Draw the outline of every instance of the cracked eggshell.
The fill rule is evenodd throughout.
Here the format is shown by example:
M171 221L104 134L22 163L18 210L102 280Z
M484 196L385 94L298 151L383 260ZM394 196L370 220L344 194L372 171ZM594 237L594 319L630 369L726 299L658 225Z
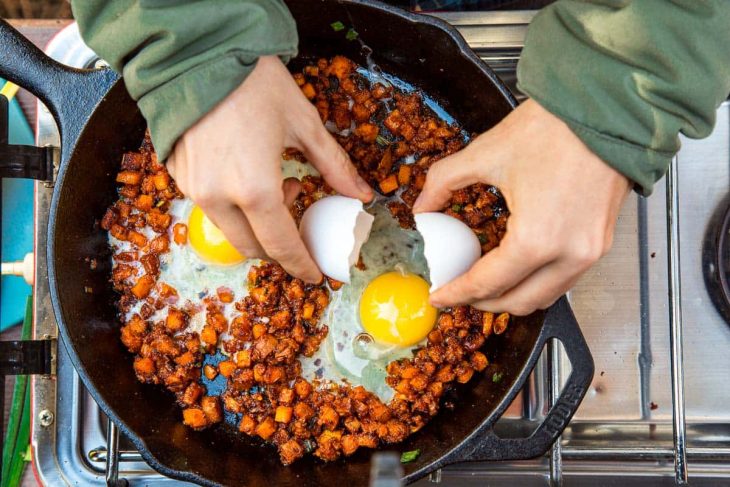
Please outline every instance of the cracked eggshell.
M422 235L424 243L424 256L428 265L431 284L430 290L433 291L466 272L481 257L481 245L476 235L465 223L451 216L441 213L432 212L416 214L414 218L418 232Z
M321 199L310 206L303 214L299 228L300 234L307 248L320 269L324 274L334 279L344 282L350 282L350 268L358 261L360 249L368 237L374 220L374 216L364 211L362 202L356 199L337 195L332 195Z

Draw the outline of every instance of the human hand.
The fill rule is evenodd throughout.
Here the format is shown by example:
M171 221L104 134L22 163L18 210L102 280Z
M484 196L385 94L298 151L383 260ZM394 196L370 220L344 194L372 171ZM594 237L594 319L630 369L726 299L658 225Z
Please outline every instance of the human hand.
M300 149L330 186L341 194L366 201L373 198L372 188L357 174L346 153L324 127L314 106L306 99L282 62L275 56L260 57L254 70L241 85L185 133L177 142L167 162L168 170L183 193L192 199L245 257L268 257L280 263L287 272L308 282L319 282L322 275L304 245L288 208L299 193L299 183L292 179L282 182L281 157L284 147Z
M486 254L466 273L438 289L431 296L431 303L439 307L468 304L484 310L522 315L547 307L574 285L580 275L610 249L617 215L630 189L630 181L591 152L566 124L531 100L525 102L495 127L477 138L461 151L436 163L430 168L424 188L413 207L414 213L441 210L455 190L480 182L498 186L510 211L506 233L499 246Z

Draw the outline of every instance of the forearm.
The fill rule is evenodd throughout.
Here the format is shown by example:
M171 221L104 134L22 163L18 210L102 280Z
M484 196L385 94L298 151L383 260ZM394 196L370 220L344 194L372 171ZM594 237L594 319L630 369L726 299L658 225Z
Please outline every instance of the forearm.
M726 0L560 0L542 11L534 20L528 32L525 49L518 67L519 87L551 112L564 120L585 144L607 163L628 177L646 194L650 194L653 185L665 172L669 162L679 148L679 132L694 138L706 137L714 126L716 109L730 91L730 3Z
M286 61L296 53L297 39L295 23L281 0L218 0L214 2L121 0L75 0L71 4L82 35L88 45L122 74L128 90L138 104L149 125L154 145L161 159L167 158L177 138L244 81L262 55L277 55Z

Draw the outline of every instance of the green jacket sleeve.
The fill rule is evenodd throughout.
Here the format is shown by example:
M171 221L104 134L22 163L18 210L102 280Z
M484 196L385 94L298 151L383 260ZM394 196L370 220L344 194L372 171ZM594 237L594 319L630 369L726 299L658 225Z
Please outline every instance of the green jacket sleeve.
M297 36L294 20L281 0L229 0L203 1L169 0L74 0L71 4L84 41L123 76L127 89L138 104L149 125L152 139L160 159L166 159L177 140L185 131L243 82L261 55L279 55L285 62L296 54Z
M518 85L520 89L568 124L583 142L607 163L632 180L644 194L650 194L654 183L664 174L671 159L679 149L679 131L691 138L707 137L714 125L716 109L730 92L730 0L560 0L538 13L529 28L525 46L518 68Z

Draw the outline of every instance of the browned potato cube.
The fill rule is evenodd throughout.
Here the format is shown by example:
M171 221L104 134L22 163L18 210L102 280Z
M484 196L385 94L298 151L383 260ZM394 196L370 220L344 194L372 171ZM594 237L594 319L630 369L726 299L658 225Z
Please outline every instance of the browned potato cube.
M282 423L287 423L291 420L293 408L292 407L284 406L277 406L275 414L275 421Z
M217 397L211 396L204 396L201 400L201 407L208 421L212 423L216 423L221 422L223 418L223 414L221 406L219 401Z
M274 421L271 417L267 417L264 421L259 424L255 429L255 433L264 440L268 439L272 436L276 429L276 426Z
M201 409L197 408L188 408L183 410L183 423L188 426L194 429L201 429L207 426L207 421L206 417L204 413Z

